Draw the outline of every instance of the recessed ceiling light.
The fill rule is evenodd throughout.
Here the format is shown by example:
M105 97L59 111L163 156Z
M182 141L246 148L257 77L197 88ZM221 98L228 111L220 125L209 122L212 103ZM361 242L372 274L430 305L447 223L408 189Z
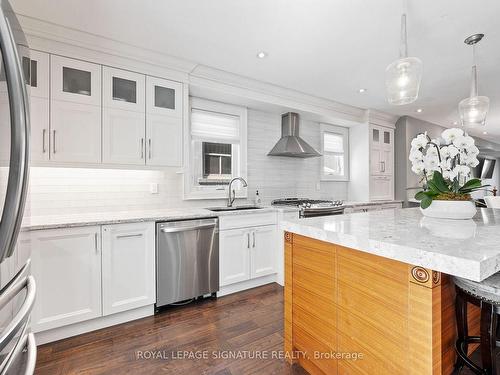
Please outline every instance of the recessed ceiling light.
M458 121L454 121L453 124L454 125L458 125Z
M487 135L488 133L485 131L483 131L483 135Z
M359 93L363 93L367 91L368 90L364 88L360 88L358 91Z
M262 51L261 51L257 53L257 58L262 59L266 58L269 55L266 52Z
M415 111L418 113L422 113L423 111L423 109L421 108L419 108Z

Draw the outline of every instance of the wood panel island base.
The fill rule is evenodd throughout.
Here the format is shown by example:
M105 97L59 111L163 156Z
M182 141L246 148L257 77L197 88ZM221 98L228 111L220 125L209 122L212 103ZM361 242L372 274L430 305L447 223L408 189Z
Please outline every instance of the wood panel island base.
M455 295L453 283L448 275L428 269L303 236L285 231L285 351L290 361L296 361L311 374L364 374L368 375L381 374L452 374L455 358L454 345L456 336L454 302ZM471 334L477 334L479 321L478 310L471 307L469 317Z

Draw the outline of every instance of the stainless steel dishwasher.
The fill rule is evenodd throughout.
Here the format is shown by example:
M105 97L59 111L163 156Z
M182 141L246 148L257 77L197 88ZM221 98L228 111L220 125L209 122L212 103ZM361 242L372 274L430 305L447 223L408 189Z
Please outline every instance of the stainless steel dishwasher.
M216 293L219 289L219 243L218 222L217 218L157 223L156 232L156 276L157 308L162 306L192 299L203 295Z

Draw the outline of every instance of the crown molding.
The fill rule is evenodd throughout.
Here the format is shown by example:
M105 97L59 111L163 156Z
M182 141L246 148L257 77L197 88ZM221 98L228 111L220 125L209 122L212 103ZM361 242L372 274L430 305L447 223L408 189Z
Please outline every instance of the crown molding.
M395 128L395 125L400 116L372 109L366 109L366 121L371 124L382 126L390 128Z
M195 68L196 63L128 44L115 40L48 22L20 14L16 14L26 35L30 48L56 54L68 56L71 52L71 57L101 64L109 64L123 69L136 70L153 75L162 75L183 82L187 82L189 72Z

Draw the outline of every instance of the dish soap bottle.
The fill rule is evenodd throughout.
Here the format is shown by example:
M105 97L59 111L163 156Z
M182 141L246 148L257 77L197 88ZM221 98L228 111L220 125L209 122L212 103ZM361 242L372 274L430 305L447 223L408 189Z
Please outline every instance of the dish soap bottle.
M260 206L262 202L261 203L261 198L259 194L259 192L260 191L256 190L255 199L255 204L256 206Z

